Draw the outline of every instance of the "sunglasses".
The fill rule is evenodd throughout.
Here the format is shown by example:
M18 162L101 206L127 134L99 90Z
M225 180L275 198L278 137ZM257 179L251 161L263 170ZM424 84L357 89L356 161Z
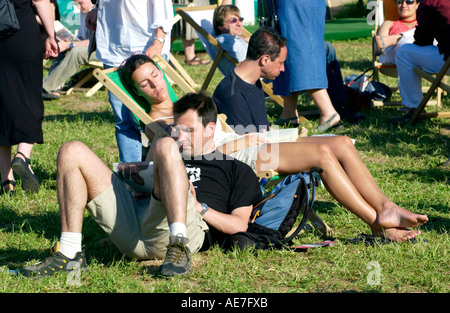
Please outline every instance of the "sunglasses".
M226 22L227 22L231 24L237 23L238 19L241 23L244 19L243 17L238 17L240 18L233 18L227 21L223 21Z
M398 4L403 4L401 3L406 2L406 4L410 5L415 3L415 0L396 0L397 5Z

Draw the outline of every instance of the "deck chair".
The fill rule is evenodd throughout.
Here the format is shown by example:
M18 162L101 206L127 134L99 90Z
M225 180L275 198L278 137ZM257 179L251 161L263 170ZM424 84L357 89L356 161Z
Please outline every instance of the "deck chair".
M422 113L427 103L436 89L442 88L446 92L450 93L450 86L444 83L443 79L446 75L450 75L450 57L449 57L440 71L434 76L424 71L418 67L414 68L414 72L421 77L431 82L431 86L427 92L422 99L418 107L414 112L410 119L410 123L414 124L419 118L450 118L450 112L440 112L426 113Z
M183 19L195 29L199 36L200 40L204 46L206 51L213 61L213 63L202 85L201 90L205 90L207 89L217 68L224 75L226 75L230 67L234 68L239 62L228 54L217 41L214 36L213 23L212 25L214 11L217 7L217 5L208 5L210 6L205 6L178 8L174 9ZM277 95L274 95L271 85L261 81L264 92L283 108L284 104L283 98ZM243 34L247 36L251 36L250 32L243 27ZM305 122L308 120L300 115L299 118L300 122Z
M102 62L98 61L90 61L87 65L92 70L88 72L88 74L83 77L74 85L67 90L66 93L68 95L75 91L86 91L86 92L85 96L90 97L94 94L103 86L101 82L97 82L93 87L87 88L83 87L94 75L94 73L95 69L99 69L104 67Z
M395 1L387 0L389 1L377 0L375 10L375 28L372 32L372 61L374 72L374 81L380 81L380 74L390 77L398 78L398 74L396 64L392 63L382 63L378 61L379 57L376 53L377 49L376 40L376 35L379 28L385 20L390 20L394 21L399 19L400 17L398 13ZM380 101L374 101L375 106L401 105L401 101L385 101L382 105ZM441 105L442 89L437 87L436 94L436 101L430 102L439 106ZM425 94L428 91L429 87L423 87L422 90ZM390 89L394 92L399 89L395 87Z

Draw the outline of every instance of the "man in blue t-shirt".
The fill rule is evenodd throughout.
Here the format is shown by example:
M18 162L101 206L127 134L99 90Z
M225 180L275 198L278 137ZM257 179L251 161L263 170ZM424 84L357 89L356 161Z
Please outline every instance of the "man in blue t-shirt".
M271 80L275 79L284 69L284 63L287 54L286 43L286 39L282 38L277 32L269 28L260 28L251 36L247 53L247 58L242 62L229 74L219 83L213 95L214 100L218 108L218 112L226 114L228 124L233 125L236 132L241 134L253 131L270 130L270 125L267 119L267 115L265 105L265 98L261 83L260 78ZM255 127L248 127L253 124Z

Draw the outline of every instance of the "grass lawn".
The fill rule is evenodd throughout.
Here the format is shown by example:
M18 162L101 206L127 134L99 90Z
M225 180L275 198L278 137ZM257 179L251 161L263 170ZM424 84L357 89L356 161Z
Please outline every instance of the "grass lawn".
M34 280L9 275L7 271L37 262L48 256L48 250L60 236L59 210L56 195L56 157L60 145L71 140L81 140L91 147L107 165L119 161L114 134L114 120L105 89L88 98L81 93L63 96L57 101L45 102L44 144L35 146L32 156L33 168L43 185L39 193L27 195L19 187L14 197L0 197L0 271L0 293L263 293L446 293L450 292L449 247L450 210L449 193L449 167L444 165L450 155L449 146L450 120L424 120L415 125L394 126L387 122L389 118L399 114L396 108L379 107L366 111L367 120L356 125L349 125L335 133L349 136L356 140L355 146L383 192L400 205L414 212L428 214L430 221L420 228L423 233L417 243L405 243L370 246L362 243L354 244L347 241L362 233L370 233L368 227L334 200L324 188L319 188L314 209L335 231L334 247L316 249L303 253L289 251L223 252L217 247L193 257L193 272L185 276L167 279L156 277L160 261L136 261L122 256L114 246L98 243L105 235L98 225L85 213L83 243L90 272L74 278L66 275ZM343 76L359 73L370 66L370 39L333 42L342 68ZM201 85L209 66L185 67L193 79ZM323 241L320 234L311 230L296 239L297 244ZM299 111L314 110L315 106L304 94L299 101ZM282 110L268 101L267 106L270 120L275 120ZM319 120L314 115L306 126L312 135ZM223 76L217 71L209 88L211 93ZM443 98L444 109L450 109L450 99L448 95ZM382 82L395 87L396 80L383 78ZM426 110L432 111L436 109L432 106ZM183 55L177 55L182 63Z

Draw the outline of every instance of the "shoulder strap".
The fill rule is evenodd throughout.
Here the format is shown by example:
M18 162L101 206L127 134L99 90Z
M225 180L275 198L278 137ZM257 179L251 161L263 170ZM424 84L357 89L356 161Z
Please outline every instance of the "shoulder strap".
M305 197L305 206L302 219L300 223L294 232L289 236L281 240L282 244L286 244L292 241L306 225L309 215L311 212L313 207L315 196L316 187L318 186L318 182L316 178L313 174L314 172L320 173L324 171L320 168L312 168L308 173L310 180L309 185L302 176L300 179L302 180L301 186L303 190L301 191L308 195L307 189L310 189L309 197Z

